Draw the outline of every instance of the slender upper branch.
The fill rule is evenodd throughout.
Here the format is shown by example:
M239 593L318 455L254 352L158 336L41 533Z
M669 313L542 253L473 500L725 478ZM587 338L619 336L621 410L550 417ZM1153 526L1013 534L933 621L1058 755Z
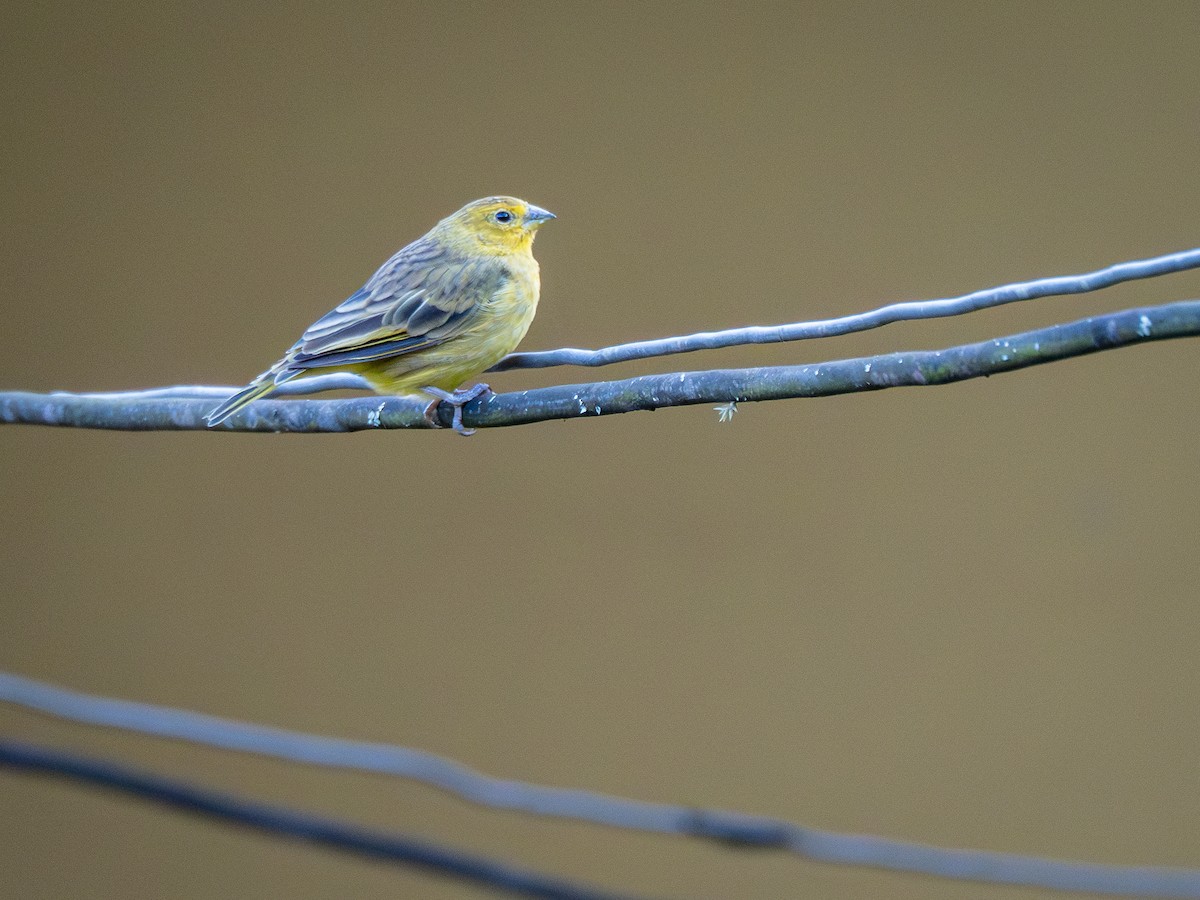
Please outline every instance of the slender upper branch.
M595 350L570 348L511 354L495 366L491 371L571 365L591 367L666 355L739 345L794 341L835 336L872 329L896 322L952 316L1029 299L1090 292L1125 282L1200 268L1200 249L1191 249L1147 259L1122 262L1089 273L1040 279L982 290L955 298L895 303L870 311L833 319L769 326L754 326L617 345Z
M558 386L479 397L464 407L464 422L472 428L501 427L557 419L598 416L683 405L755 401L822 396L895 387L951 383L1148 341L1200 335L1200 299L1157 306L1125 310L986 341L938 350L911 351L803 365L668 373L604 382ZM203 430L212 399L126 395L89 395L0 392L0 422L127 430ZM220 426L219 430L270 432L336 432L390 428L424 428L423 403L412 399L376 397L339 400L259 400ZM449 425L452 411L443 403L438 412L442 425Z

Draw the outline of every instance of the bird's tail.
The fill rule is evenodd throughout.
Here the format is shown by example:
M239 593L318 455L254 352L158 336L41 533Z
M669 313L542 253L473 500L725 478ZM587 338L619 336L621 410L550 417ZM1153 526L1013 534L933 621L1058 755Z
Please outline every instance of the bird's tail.
M208 427L215 427L253 401L273 391L278 386L270 371L234 394L211 411L205 417Z

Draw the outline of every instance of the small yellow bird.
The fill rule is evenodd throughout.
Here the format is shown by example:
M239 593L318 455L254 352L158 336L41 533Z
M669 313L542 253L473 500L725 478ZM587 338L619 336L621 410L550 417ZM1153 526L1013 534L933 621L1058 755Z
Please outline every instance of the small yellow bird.
M462 405L490 389L483 383L462 391L457 388L513 351L526 334L536 312L540 287L539 267L531 252L537 229L555 215L517 198L498 196L474 201L434 226L427 234L397 252L359 290L310 326L280 361L205 416L209 427L216 426L252 401L268 394L284 382L336 372L356 373L380 393L410 395L425 393L435 397L426 410L426 419L436 427L435 408L443 400L454 406L454 429L464 435L472 432L462 426Z

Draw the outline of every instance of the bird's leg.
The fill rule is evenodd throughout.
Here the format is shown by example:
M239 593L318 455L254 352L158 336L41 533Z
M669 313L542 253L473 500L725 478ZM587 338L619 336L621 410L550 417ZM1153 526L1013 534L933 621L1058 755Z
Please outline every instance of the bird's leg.
M490 393L490 386L485 383L478 383L469 388L458 389L451 393L430 385L421 389L436 398L425 408L425 419L435 428L443 427L437 417L436 412L438 405L444 401L450 404L454 409L452 424L453 429L462 436L469 436L475 433L475 429L468 429L464 427L462 420L462 408L465 404L486 393Z

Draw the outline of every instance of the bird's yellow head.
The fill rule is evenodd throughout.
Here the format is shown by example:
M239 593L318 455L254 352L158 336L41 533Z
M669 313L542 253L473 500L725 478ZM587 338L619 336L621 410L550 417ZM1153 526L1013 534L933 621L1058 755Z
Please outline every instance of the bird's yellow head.
M546 221L555 218L554 214L517 198L498 196L473 201L438 224L434 230L444 242L453 244L470 253L505 255L517 252L529 252L537 229Z

